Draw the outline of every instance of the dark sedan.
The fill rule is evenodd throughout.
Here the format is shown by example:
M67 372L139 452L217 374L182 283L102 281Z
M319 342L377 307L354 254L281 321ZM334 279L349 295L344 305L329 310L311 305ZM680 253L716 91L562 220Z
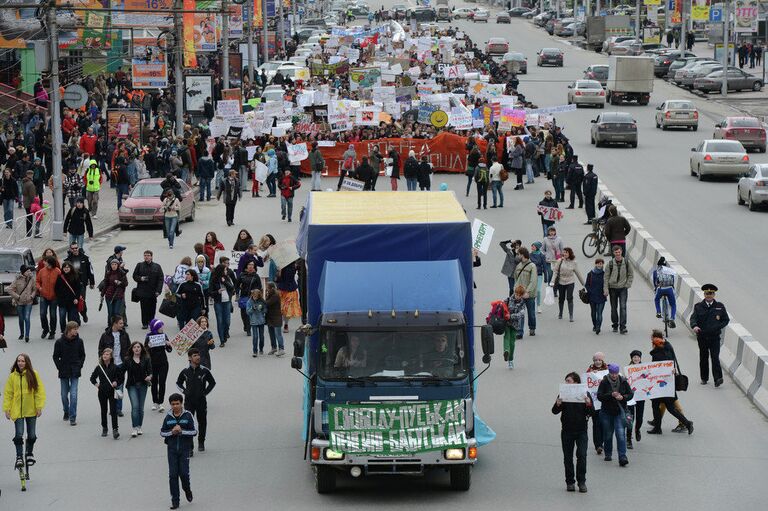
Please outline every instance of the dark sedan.
M513 17L521 17L525 14L529 12L530 10L529 8L521 7L516 7L509 10L508 14Z
M634 148L638 143L638 135L636 122L629 113L623 112L607 112L599 115L596 119L592 120L591 135L591 143L597 147L599 147L606 143L622 143Z
M537 62L537 66L551 65L561 67L563 67L564 63L564 55L562 51L558 48L544 48L538 52Z

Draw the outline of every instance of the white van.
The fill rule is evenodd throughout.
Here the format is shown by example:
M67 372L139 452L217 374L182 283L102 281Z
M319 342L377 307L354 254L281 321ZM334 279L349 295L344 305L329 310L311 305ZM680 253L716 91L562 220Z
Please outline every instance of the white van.
M438 6L436 10L436 21L443 21L452 22L452 11L449 7L445 6Z

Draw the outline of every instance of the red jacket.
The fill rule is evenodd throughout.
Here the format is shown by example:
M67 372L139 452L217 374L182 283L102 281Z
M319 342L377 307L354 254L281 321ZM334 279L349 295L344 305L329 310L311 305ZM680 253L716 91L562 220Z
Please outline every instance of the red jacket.
M39 295L47 300L54 300L56 297L55 285L59 275L61 275L61 270L55 267L51 270L46 266L36 272L36 282L38 289Z
M206 256L211 267L213 267L217 264L214 260L216 250L217 251L223 251L224 247L222 243L217 241L215 246L211 244L206 242L203 249Z
M291 198L295 196L294 191L300 187L301 183L296 178L289 174L289 175L281 177L279 183L279 187L282 196L286 198Z
M71 136L72 130L77 127L77 123L75 119L74 120L71 116L66 118L62 122L62 132L68 136Z
M85 153L87 153L92 156L96 154L96 148L97 136L85 134L81 136L80 141L80 150Z

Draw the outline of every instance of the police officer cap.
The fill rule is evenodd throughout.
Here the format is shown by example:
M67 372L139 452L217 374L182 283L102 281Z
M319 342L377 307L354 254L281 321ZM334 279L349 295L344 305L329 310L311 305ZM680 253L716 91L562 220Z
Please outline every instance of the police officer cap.
M717 292L718 290L717 286L716 285L707 283L709 284L705 284L701 286L702 291L706 292L708 291Z

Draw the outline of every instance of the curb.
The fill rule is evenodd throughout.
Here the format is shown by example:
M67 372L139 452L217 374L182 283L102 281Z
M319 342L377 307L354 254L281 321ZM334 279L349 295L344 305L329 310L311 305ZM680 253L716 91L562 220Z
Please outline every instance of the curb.
M678 274L676 285L677 309L680 320L693 334L688 321L695 304L704 299L700 284L661 243L652 236L635 217L631 215L604 183L600 179L598 183L599 198L603 196L610 198L620 213L628 220L632 229L626 241L627 257L637 272L650 284L653 267L660 257L664 256ZM723 368L750 400L764 415L768 416L768 351L749 331L731 315L731 321L721 335L720 361Z

